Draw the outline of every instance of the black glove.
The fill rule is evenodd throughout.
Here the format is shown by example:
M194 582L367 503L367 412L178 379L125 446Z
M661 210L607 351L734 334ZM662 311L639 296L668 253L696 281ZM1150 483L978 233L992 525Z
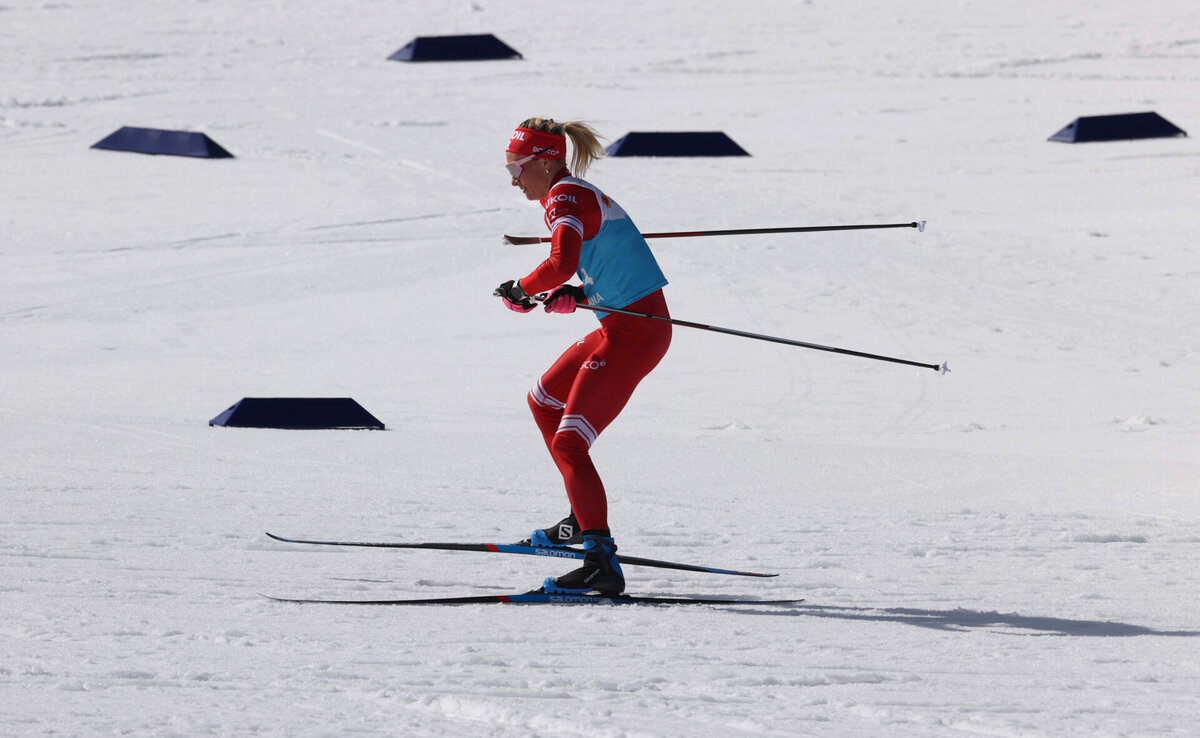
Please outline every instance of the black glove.
M493 294L502 298L507 308L516 312L527 313L535 308L535 304L515 280L508 280L495 289Z

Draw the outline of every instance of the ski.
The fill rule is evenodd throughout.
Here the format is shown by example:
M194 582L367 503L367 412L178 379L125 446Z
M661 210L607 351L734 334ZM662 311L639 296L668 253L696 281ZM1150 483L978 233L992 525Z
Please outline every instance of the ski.
M572 594L550 593L538 590L518 594L461 596L403 599L344 599L288 598L262 595L273 601L300 604L400 606L500 604L535 605L539 604L558 605L698 605L721 606L780 606L801 603L803 599L767 600L729 599L710 597L673 597L628 595L608 596L597 594Z
M530 555L554 558L582 559L585 553L582 549L566 547L543 547L519 544L428 542L421 543L313 540L289 538L266 532L269 537L280 542L296 544L438 550ZM751 572L628 556L619 553L618 558L622 565L629 565L738 576L757 577L775 577L779 574Z

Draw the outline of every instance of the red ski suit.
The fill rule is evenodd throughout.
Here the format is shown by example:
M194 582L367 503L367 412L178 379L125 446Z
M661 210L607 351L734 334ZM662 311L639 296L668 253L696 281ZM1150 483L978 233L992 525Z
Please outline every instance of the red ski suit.
M588 453L593 442L622 410L640 381L660 362L671 342L671 323L597 311L601 326L567 349L530 391L527 401L551 455L563 477L570 504L582 530L608 530L607 501L604 486ZM546 209L545 220L552 233L550 256L519 283L529 295L553 289L578 272L590 303L665 317L670 317L661 287L666 283L644 240L620 207L596 188L569 175L565 168L541 202ZM614 301L605 299L605 295L620 296Z

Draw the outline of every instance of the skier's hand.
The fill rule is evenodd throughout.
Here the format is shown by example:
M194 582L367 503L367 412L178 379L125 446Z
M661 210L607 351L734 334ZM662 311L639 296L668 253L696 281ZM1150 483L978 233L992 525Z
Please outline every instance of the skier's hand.
M564 284L552 290L543 301L544 309L547 313L561 313L565 314L575 312L577 304L587 302L583 289L577 286Z
M527 313L535 308L535 304L515 280L508 280L495 289L493 294L502 298L506 307L514 312Z

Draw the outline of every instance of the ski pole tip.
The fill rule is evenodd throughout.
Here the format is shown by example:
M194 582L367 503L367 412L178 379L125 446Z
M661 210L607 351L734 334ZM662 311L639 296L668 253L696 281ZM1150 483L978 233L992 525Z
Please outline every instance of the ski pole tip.
M950 372L950 369L947 362L942 362L936 369L940 374L944 375Z
M923 221L919 221L914 225L917 227L918 231L923 233L925 229L926 225L926 220L921 220Z

